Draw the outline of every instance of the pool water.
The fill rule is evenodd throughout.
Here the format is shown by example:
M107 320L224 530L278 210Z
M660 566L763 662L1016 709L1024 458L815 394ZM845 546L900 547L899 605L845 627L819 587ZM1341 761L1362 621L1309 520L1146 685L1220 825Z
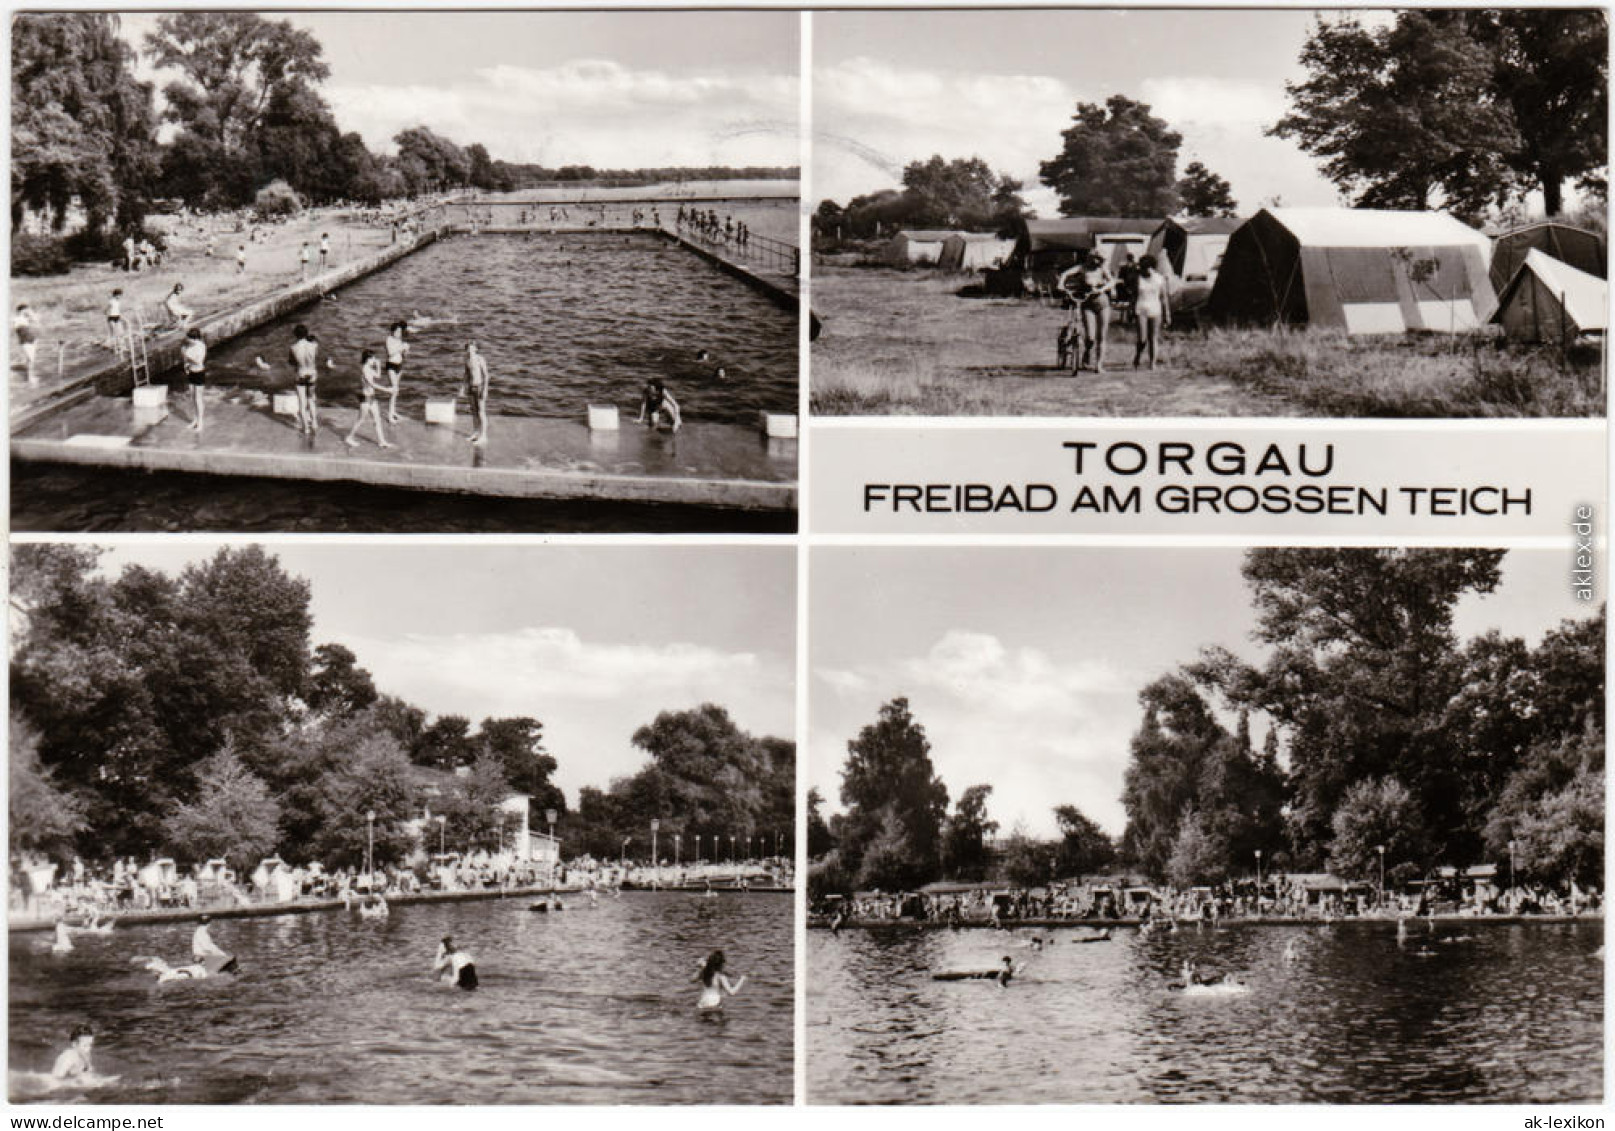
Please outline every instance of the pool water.
M628 893L590 908L586 897L571 898L562 914L534 914L530 898L396 907L384 923L341 912L215 921L211 933L241 964L241 977L161 985L128 961L139 954L186 962L193 924L136 927L78 939L72 955L51 956L46 935L12 936L10 952L10 1061L12 1099L23 1101L78 1023L95 1028L97 1072L119 1076L118 1083L82 1094L51 1093L48 1102L384 1104L493 1103L790 1103L793 1087L792 897L761 893L705 899L692 894ZM696 972L710 949L725 949L731 977L746 974L746 984L717 1017L698 1014ZM475 958L482 984L470 994L439 985L429 972L439 939L448 933Z
M424 399L452 395L463 385L465 343L474 337L491 371L490 411L495 414L583 420L589 404L614 404L630 416L637 412L642 384L653 376L663 377L687 419L754 425L759 411L797 412L797 316L687 250L653 233L449 236L335 292L335 301L321 301L211 350L207 369L214 384L257 389L291 388L294 372L287 359L295 325L305 323L321 342L320 396L351 404L357 395L360 349L381 350L390 324L418 314L431 321L407 336L410 348L403 373L400 411L420 419ZM696 360L701 348L712 354L710 363Z
M1032 932L880 930L808 933L807 1099L817 1103L1229 1102L1234 1103L1588 1103L1602 1098L1603 926L1585 923L1441 927L1446 942L1416 938L1399 947L1391 924L1339 924L1326 932L1314 927L1232 927L1147 938L1119 929L1112 941L1075 945L1071 931L1040 932L1055 941L1039 954L1024 947ZM1234 973L1248 985L1249 993L1190 998L1169 988L1186 958L1213 974ZM934 981L933 972L995 968L1006 954L1028 964L1006 989L990 981ZM1290 940L1297 940L1293 962L1283 956Z

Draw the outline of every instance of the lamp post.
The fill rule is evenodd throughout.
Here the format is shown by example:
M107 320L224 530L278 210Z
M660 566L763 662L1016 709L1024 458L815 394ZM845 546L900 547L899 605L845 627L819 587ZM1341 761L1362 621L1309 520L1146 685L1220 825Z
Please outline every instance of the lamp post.
M734 834L730 834L729 838L730 846L730 861L732 864L735 860L736 838Z
M676 833L674 838L675 840L675 869L681 868L681 845L682 835Z
M551 884L552 890L555 885L555 879L559 862L559 850L558 843L555 838L554 830L558 815L557 810L553 808L547 808L545 812L550 841L550 862Z
M373 830L375 815L374 810L368 810L367 815L367 851L366 864L367 888L372 888L374 883L373 876Z
M1516 841L1511 839L1508 843L1510 870L1510 913L1516 912L1518 905L1517 898L1515 872L1515 861Z
M630 842L631 838L625 837L622 842L620 861L620 866L626 875L626 850Z
M695 839L695 860L698 865L701 858L700 846L702 837L701 834L696 834Z
M652 836L653 886L660 888L660 864L657 846L658 842L659 819L651 818L650 825Z
M754 837L751 835L747 835L747 854L745 859L749 860L754 858L753 845Z
M1379 862L1379 902L1382 908L1385 901L1384 866L1384 862L1385 846L1382 844L1376 846Z
M1256 911L1259 917L1261 908L1262 870L1262 850L1257 848L1254 852L1256 862L1257 878L1256 901Z

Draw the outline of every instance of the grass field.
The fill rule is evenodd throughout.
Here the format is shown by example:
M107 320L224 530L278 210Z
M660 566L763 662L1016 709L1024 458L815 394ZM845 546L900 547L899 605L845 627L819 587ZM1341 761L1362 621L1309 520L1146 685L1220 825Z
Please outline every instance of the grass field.
M1133 370L1134 330L1118 323L1110 327L1105 373L1072 374L1056 368L1055 339L1066 315L1036 301L957 297L969 277L933 272L814 264L811 301L824 326L813 348L811 404L817 414L1190 416L1521 417L1600 416L1604 411L1603 358L1596 346L1582 351L1508 345L1486 335L1456 338L1444 335L1351 338L1341 333L1282 328L1265 330L1172 330L1166 336L1162 366L1157 371Z

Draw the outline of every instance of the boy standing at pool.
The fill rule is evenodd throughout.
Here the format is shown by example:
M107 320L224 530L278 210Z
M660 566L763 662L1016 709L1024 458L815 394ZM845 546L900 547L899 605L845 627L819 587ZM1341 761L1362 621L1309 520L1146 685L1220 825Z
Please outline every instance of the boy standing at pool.
M330 238L328 233L322 233L319 246L319 260L320 268L322 272L328 268L331 248Z
M475 340L467 343L465 367L465 392L469 399L474 428L471 443L478 445L486 445L488 428L487 405L490 378L486 359L479 353Z
M191 328L181 348L182 365L179 386L182 392L188 388L193 396L193 420L189 427L198 432L202 431L204 409L203 392L206 381L205 367L207 348L199 329Z
M300 429L307 435L313 435L317 430L317 406L315 396L315 383L318 375L317 342L304 325L300 324L294 328L294 342L290 349L290 360L296 370L296 392L298 403Z
M409 348L404 338L407 323L399 321L392 324L389 334L384 343L386 355L385 371L390 383L388 422L395 424L399 423L400 419L397 409L397 402L400 384L402 366Z
M306 281L311 258L308 241L304 241L301 245L299 253L300 277L300 281Z
M107 306L105 315L108 329L108 347L116 351L119 347L119 341L122 330L121 301L123 293L122 288L115 288L112 292Z
M667 390L660 378L651 378L647 382L643 392L641 408L636 423L644 423L654 430L659 429L659 419L665 412L674 432L680 429L682 423L679 408L671 393Z

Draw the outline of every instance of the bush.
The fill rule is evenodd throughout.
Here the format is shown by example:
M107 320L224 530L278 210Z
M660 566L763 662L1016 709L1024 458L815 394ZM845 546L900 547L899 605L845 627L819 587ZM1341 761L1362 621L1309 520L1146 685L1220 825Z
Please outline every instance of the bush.
M68 240L60 237L29 234L14 234L11 249L11 273L15 276L40 276L66 273L70 269L73 259L68 249Z
M302 209L303 201L297 192L284 180L276 180L258 191L255 198L254 213L259 218L270 218L294 215Z

